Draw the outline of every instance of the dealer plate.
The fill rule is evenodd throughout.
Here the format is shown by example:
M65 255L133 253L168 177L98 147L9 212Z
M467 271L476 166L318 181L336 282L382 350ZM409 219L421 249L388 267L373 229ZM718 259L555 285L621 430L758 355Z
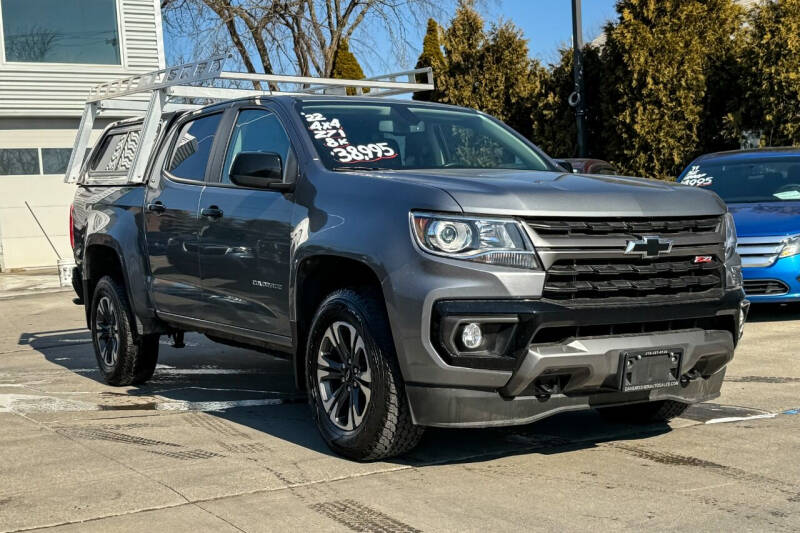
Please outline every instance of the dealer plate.
M666 348L638 351L630 351L622 352L620 358L620 390L625 391L637 391L671 387L679 384L681 363L684 350L676 348Z

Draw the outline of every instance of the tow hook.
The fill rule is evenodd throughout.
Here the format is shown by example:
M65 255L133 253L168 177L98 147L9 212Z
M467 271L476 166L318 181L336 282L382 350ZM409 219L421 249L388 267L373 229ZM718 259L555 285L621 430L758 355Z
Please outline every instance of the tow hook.
M185 347L184 338L184 331L178 331L168 335L172 338L173 344L172 342L172 347L177 349Z
M680 377L680 384L685 387L691 382L701 377L700 372L696 369L692 368L689 372Z

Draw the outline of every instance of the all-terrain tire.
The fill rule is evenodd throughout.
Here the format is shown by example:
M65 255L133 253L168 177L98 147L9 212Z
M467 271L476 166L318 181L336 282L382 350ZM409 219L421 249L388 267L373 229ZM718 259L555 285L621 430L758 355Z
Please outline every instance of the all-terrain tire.
M596 409L608 421L616 423L641 424L649 424L661 422L666 422L683 414L689 406L689 404L671 400L661 400L652 402L601 408Z
M371 289L341 289L330 294L320 305L312 321L306 351L306 373L310 404L314 420L323 438L330 448L341 455L360 461L372 461L400 455L414 448L418 443L423 433L423 428L413 424L384 306L380 294ZM349 324L363 340L364 350L371 374L371 395L359 425L350 430L343 429L334 423L323 402L323 386L318 376L318 359L325 334L338 324Z
M144 383L152 377L157 363L160 336L156 334L137 335L133 327L133 313L123 287L109 276L104 276L97 284L93 294L90 320L93 345L99 368L108 385L121 386ZM109 352L106 340L110 343L114 353Z

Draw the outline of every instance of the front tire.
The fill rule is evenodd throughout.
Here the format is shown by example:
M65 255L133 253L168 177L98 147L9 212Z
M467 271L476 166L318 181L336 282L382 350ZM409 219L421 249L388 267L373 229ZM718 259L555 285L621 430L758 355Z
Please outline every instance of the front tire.
M652 402L601 408L596 409L607 420L614 423L643 424L649 424L662 422L667 422L683 414L689 406L689 404L671 400L661 400Z
M328 446L341 455L360 461L378 460L402 454L416 447L422 435L423 428L413 425L385 311L379 296L370 290L358 291L343 289L330 294L321 304L312 322L306 352L306 372L310 404L316 425Z
M105 276L97 283L93 295L90 320L93 345L99 368L105 380L109 385L120 386L145 383L152 376L157 362L159 345L159 335L135 335L132 326L132 313L125 290L109 276Z

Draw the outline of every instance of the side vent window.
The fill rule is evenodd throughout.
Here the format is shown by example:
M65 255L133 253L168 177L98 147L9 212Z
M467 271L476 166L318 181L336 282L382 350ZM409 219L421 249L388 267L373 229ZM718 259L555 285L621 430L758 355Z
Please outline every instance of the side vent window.
M140 133L137 129L120 133L114 133L105 137L99 150L97 155L91 163L90 169L90 173L127 173L132 164L138 143Z

